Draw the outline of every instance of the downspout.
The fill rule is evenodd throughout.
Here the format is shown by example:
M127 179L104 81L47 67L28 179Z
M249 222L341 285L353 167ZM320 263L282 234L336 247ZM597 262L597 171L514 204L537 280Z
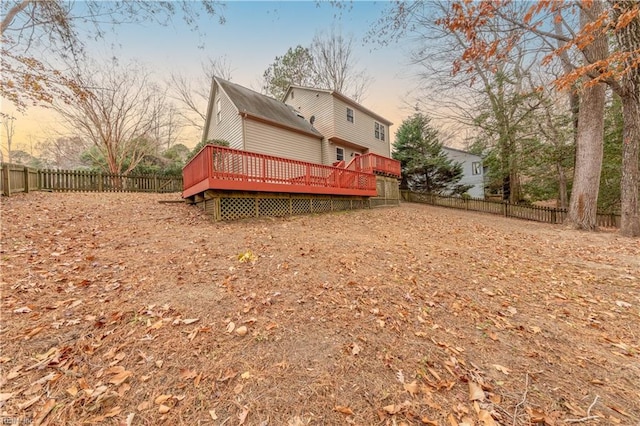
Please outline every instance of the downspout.
M247 114L246 111L244 112L240 112L240 114L242 121L242 150L246 151L246 124L245 126Z

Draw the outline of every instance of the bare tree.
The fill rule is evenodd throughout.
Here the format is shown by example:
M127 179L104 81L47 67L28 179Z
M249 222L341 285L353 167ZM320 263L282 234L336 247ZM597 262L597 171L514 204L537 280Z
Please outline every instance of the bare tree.
M354 41L353 36L344 37L337 29L332 29L330 33L317 33L309 48L300 45L289 49L285 55L276 57L274 61L263 74L263 91L278 99L282 99L289 85L301 85L337 91L357 101L362 101L372 81L371 77L362 69L358 69L357 62L353 49Z
M9 116L3 114L0 118L2 121L2 126L4 130L4 134L6 141L6 153L7 151L6 161L10 163L11 161L11 154L12 148L13 138L15 131L15 117ZM3 155L2 150L0 150L0 155ZM4 161L4 159L0 157L0 161Z
M363 100L372 80L371 76L364 70L357 68L357 60L353 51L354 40L353 36L343 36L341 32L332 27L331 33L316 33L310 48L310 53L313 60L312 65L316 83L321 87L337 91L359 102Z
M53 107L60 115L71 132L80 136L95 148L89 152L98 164L105 164L105 171L116 174L127 174L137 166L146 154L152 153L157 149L153 136L159 126L158 117L162 115L165 107L163 93L150 81L148 73L142 67L133 65L123 66L114 61L108 65L97 68L88 67L78 70L74 79L81 84L82 93L89 93L85 96L76 96L72 102L55 101Z
M2 70L0 77L0 95L11 102L19 109L25 109L29 103L51 104L55 98L67 98L69 90L77 92L79 88L75 81L61 71L67 62L81 63L85 56L84 40L90 38L101 38L105 33L105 28L123 23L154 22L164 26L177 14L194 30L199 30L198 20L202 15L217 16L222 24L225 18L221 15L222 6L214 0L204 0L197 2L186 0L160 2L147 0L113 1L88 0L81 2L61 0L3 0L0 4L1 17L0 26L0 58ZM46 55L49 63L42 60Z
M218 58L208 58L207 62L201 64L202 72L199 77L192 79L188 78L181 74L177 73L171 74L169 84L171 88L170 96L179 104L176 110L177 115L184 121L185 125L195 128L202 132L206 118L206 110L209 98L212 80L214 76L228 80L232 80L232 69L230 64L225 56Z
M46 167L69 170L75 169L83 165L81 159L83 152L87 149L87 144L79 136L63 136L55 138L48 139L37 144L37 148L40 152Z

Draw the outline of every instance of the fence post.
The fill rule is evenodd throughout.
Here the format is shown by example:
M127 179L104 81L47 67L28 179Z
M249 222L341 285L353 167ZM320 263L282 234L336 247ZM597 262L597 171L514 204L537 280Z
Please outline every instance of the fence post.
M98 191L101 192L103 191L103 176L101 172L98 172L97 176L98 178Z
M159 183L157 175L154 175L154 192L159 193L161 192L160 189Z
M5 164L2 165L2 172L3 188L3 192L5 196L9 196L11 195L10 182L10 178L9 165L5 163Z
M503 209L504 217L508 217L508 203L509 202L505 201L503 203Z
M30 168L26 166L24 168L24 177L25 181L24 190L25 193L29 193L30 191Z

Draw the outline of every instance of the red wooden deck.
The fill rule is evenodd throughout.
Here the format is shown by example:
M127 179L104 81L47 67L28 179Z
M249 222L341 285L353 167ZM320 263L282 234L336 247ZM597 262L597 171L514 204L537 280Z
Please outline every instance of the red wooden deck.
M377 196L375 172L400 176L400 163L394 160L372 154L368 154L357 157L345 168L328 166L304 162L212 145L207 145L183 167L183 198L187 198L211 189L245 191L301 193L361 196Z

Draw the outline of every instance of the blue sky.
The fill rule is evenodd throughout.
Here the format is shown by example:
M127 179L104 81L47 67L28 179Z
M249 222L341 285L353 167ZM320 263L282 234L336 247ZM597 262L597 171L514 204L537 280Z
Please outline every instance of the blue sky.
M385 47L372 43L364 44L363 38L390 4L385 2L354 2L342 9L314 2L278 2L262 1L254 2L230 1L222 11L226 21L222 26L214 17L206 16L199 21L202 31L193 31L177 16L170 25L164 26L155 23L122 25L117 27L103 39L91 44L89 49L99 57L107 58L114 55L122 60L136 59L146 65L161 81L176 72L193 78L201 74L201 64L209 58L225 57L231 68L234 82L255 89L259 89L263 72L274 59L296 45L308 46L317 31L329 31L333 25L345 35L354 35L358 68L365 68L373 81L362 104L394 122L392 135L408 113L403 107L403 98L415 86L408 63L408 53L402 45L393 44ZM19 143L30 135L32 139L45 138L47 129L55 126L55 119L41 110L30 110L26 117L17 116L15 141ZM197 143L198 136L187 135L194 140L183 140L188 147Z

